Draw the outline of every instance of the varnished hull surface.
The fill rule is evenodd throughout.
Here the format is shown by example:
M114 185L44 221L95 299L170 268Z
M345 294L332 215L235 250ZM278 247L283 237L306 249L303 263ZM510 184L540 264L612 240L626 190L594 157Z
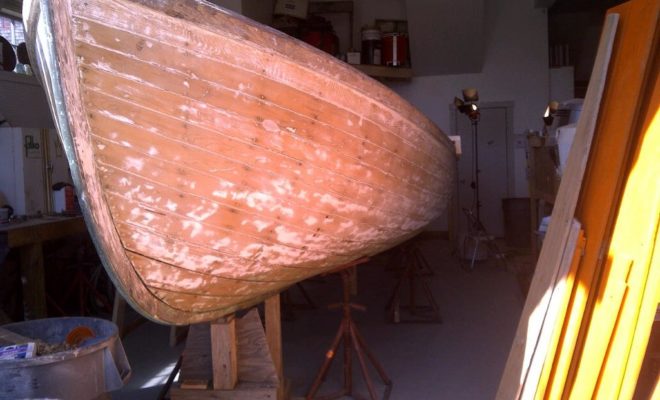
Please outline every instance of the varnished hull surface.
M436 126L390 90L339 61L286 36L214 6L196 2L74 0L45 2L25 4L26 26L41 77L76 180L88 225L110 275L128 300L144 314L158 321L181 324L212 319L255 303L293 283L364 256L373 255L414 235L445 208L455 171L453 146Z

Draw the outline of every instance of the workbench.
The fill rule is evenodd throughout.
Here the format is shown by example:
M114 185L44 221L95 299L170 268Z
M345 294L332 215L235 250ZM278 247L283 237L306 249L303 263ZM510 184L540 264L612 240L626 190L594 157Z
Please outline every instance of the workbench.
M42 247L44 242L54 240L81 233L86 232L86 227L83 217L79 216L71 217L49 216L47 217L34 218L23 221L0 224L0 264L10 249L15 249L19 252L24 310L25 319L43 318L47 316L46 304L44 260Z

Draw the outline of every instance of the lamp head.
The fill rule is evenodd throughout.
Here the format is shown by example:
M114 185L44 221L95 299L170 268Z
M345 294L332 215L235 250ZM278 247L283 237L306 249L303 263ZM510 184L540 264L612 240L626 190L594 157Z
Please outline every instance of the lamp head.
M475 102L479 100L479 96L478 91L476 88L467 88L462 90L463 97L466 102Z
M554 116L558 109L559 105L560 104L556 101L550 101L547 106L545 112L543 116L543 120L545 125L548 126L552 125L552 124L554 120Z
M478 105L474 103L465 103L457 107L460 112L468 116L469 119L474 121L479 119L480 114Z
M479 98L477 89L472 88L467 89L463 89L462 93L463 97L463 100L457 97L454 98L454 104L457 109L462 113L466 115L473 121L477 121L480 115L478 106L476 103Z

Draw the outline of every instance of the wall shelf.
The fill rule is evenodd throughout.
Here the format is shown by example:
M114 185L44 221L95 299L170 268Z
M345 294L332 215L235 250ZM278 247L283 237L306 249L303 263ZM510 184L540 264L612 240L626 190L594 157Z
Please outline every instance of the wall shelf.
M378 78L397 79L411 79L413 76L412 69L403 67L390 67L379 65L369 65L361 64L357 65L353 64L349 64L355 68L364 73L370 76Z

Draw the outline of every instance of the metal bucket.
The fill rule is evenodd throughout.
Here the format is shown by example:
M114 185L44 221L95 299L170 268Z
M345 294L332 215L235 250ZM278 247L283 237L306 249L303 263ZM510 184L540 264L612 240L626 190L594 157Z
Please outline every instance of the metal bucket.
M0 399L41 398L74 399L94 399L105 393L121 388L128 379L131 372L122 344L118 337L118 329L114 323L102 319L82 317L66 317L35 320L4 325L3 328L18 334L53 344L64 342L67 334L74 328L81 326L90 327L96 337L85 340L77 349L26 359L0 361Z

